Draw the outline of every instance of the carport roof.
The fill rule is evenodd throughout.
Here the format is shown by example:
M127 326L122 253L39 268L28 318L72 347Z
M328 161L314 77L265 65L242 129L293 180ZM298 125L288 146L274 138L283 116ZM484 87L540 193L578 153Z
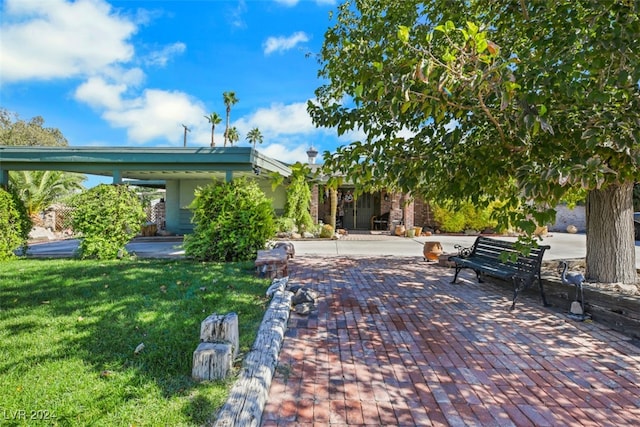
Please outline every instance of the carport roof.
M219 178L227 180L231 177L265 175L271 172L276 172L286 177L290 176L291 170L288 165L259 153L251 147L175 148L87 147L46 147L0 146L0 184L6 184L8 180L8 171L29 170L55 170L113 177L115 183L121 183L123 179L145 181Z

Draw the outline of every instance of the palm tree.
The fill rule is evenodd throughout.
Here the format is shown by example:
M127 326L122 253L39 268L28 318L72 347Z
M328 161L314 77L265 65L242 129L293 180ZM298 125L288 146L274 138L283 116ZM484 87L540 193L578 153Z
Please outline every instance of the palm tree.
M204 116L208 121L211 125L211 142L210 146L215 148L214 135L215 126L220 123L222 119L221 118L217 113L213 112L208 116Z
M86 179L85 175L58 171L19 171L11 173L11 184L16 190L19 196L24 203L30 217L35 218L52 204L56 202L61 202L64 198L84 189L82 182Z
M246 137L246 138L249 142L253 144L253 149L255 149L257 143L261 144L263 141L263 137L260 131L257 127L255 127L249 131Z
M223 92L223 97L224 103L226 107L226 125L225 134L224 147L227 147L227 142L229 138L228 134L229 130L229 126L231 107L239 101L233 91Z
M238 131L236 127L233 127L228 130L228 135L227 135L230 145L233 146L234 142L240 141L239 140L240 136Z

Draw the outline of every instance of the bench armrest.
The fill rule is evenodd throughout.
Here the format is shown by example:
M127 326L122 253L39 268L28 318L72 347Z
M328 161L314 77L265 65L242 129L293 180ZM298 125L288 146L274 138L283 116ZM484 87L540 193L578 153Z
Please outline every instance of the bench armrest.
M453 246L458 252L457 256L461 258L465 258L469 257L472 254L474 246L468 247L464 247L459 244L457 244Z

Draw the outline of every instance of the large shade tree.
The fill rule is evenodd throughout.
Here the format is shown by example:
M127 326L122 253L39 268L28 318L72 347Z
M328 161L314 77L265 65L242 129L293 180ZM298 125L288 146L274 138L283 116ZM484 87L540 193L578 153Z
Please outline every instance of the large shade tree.
M390 187L434 200L446 198L470 199L478 203L495 199L505 201L502 220L532 232L535 225L553 220L555 205L568 193L582 188L587 190L587 274L589 281L634 283L636 278L632 214L632 188L639 178L640 148L640 49L639 2L619 0L585 1L566 0L542 1L360 0L348 1L339 7L336 24L327 31L320 57L320 76L327 82L316 90L317 101L308 105L315 125L337 128L340 134L353 130L363 131L366 137L325 155L325 167L350 175L363 188Z
M59 129L44 126L45 120L40 116L34 117L28 121L21 119L17 114L13 113L6 109L0 107L0 145L15 146L67 146L68 142Z

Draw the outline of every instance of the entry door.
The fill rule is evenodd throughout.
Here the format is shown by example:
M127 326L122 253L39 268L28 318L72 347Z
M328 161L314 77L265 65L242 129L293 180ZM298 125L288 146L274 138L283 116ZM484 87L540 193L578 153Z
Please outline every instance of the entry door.
M374 199L373 194L362 194L355 200L351 203L345 203L345 216L344 220L346 229L361 229L366 230L370 229L370 221L371 217L374 213Z

